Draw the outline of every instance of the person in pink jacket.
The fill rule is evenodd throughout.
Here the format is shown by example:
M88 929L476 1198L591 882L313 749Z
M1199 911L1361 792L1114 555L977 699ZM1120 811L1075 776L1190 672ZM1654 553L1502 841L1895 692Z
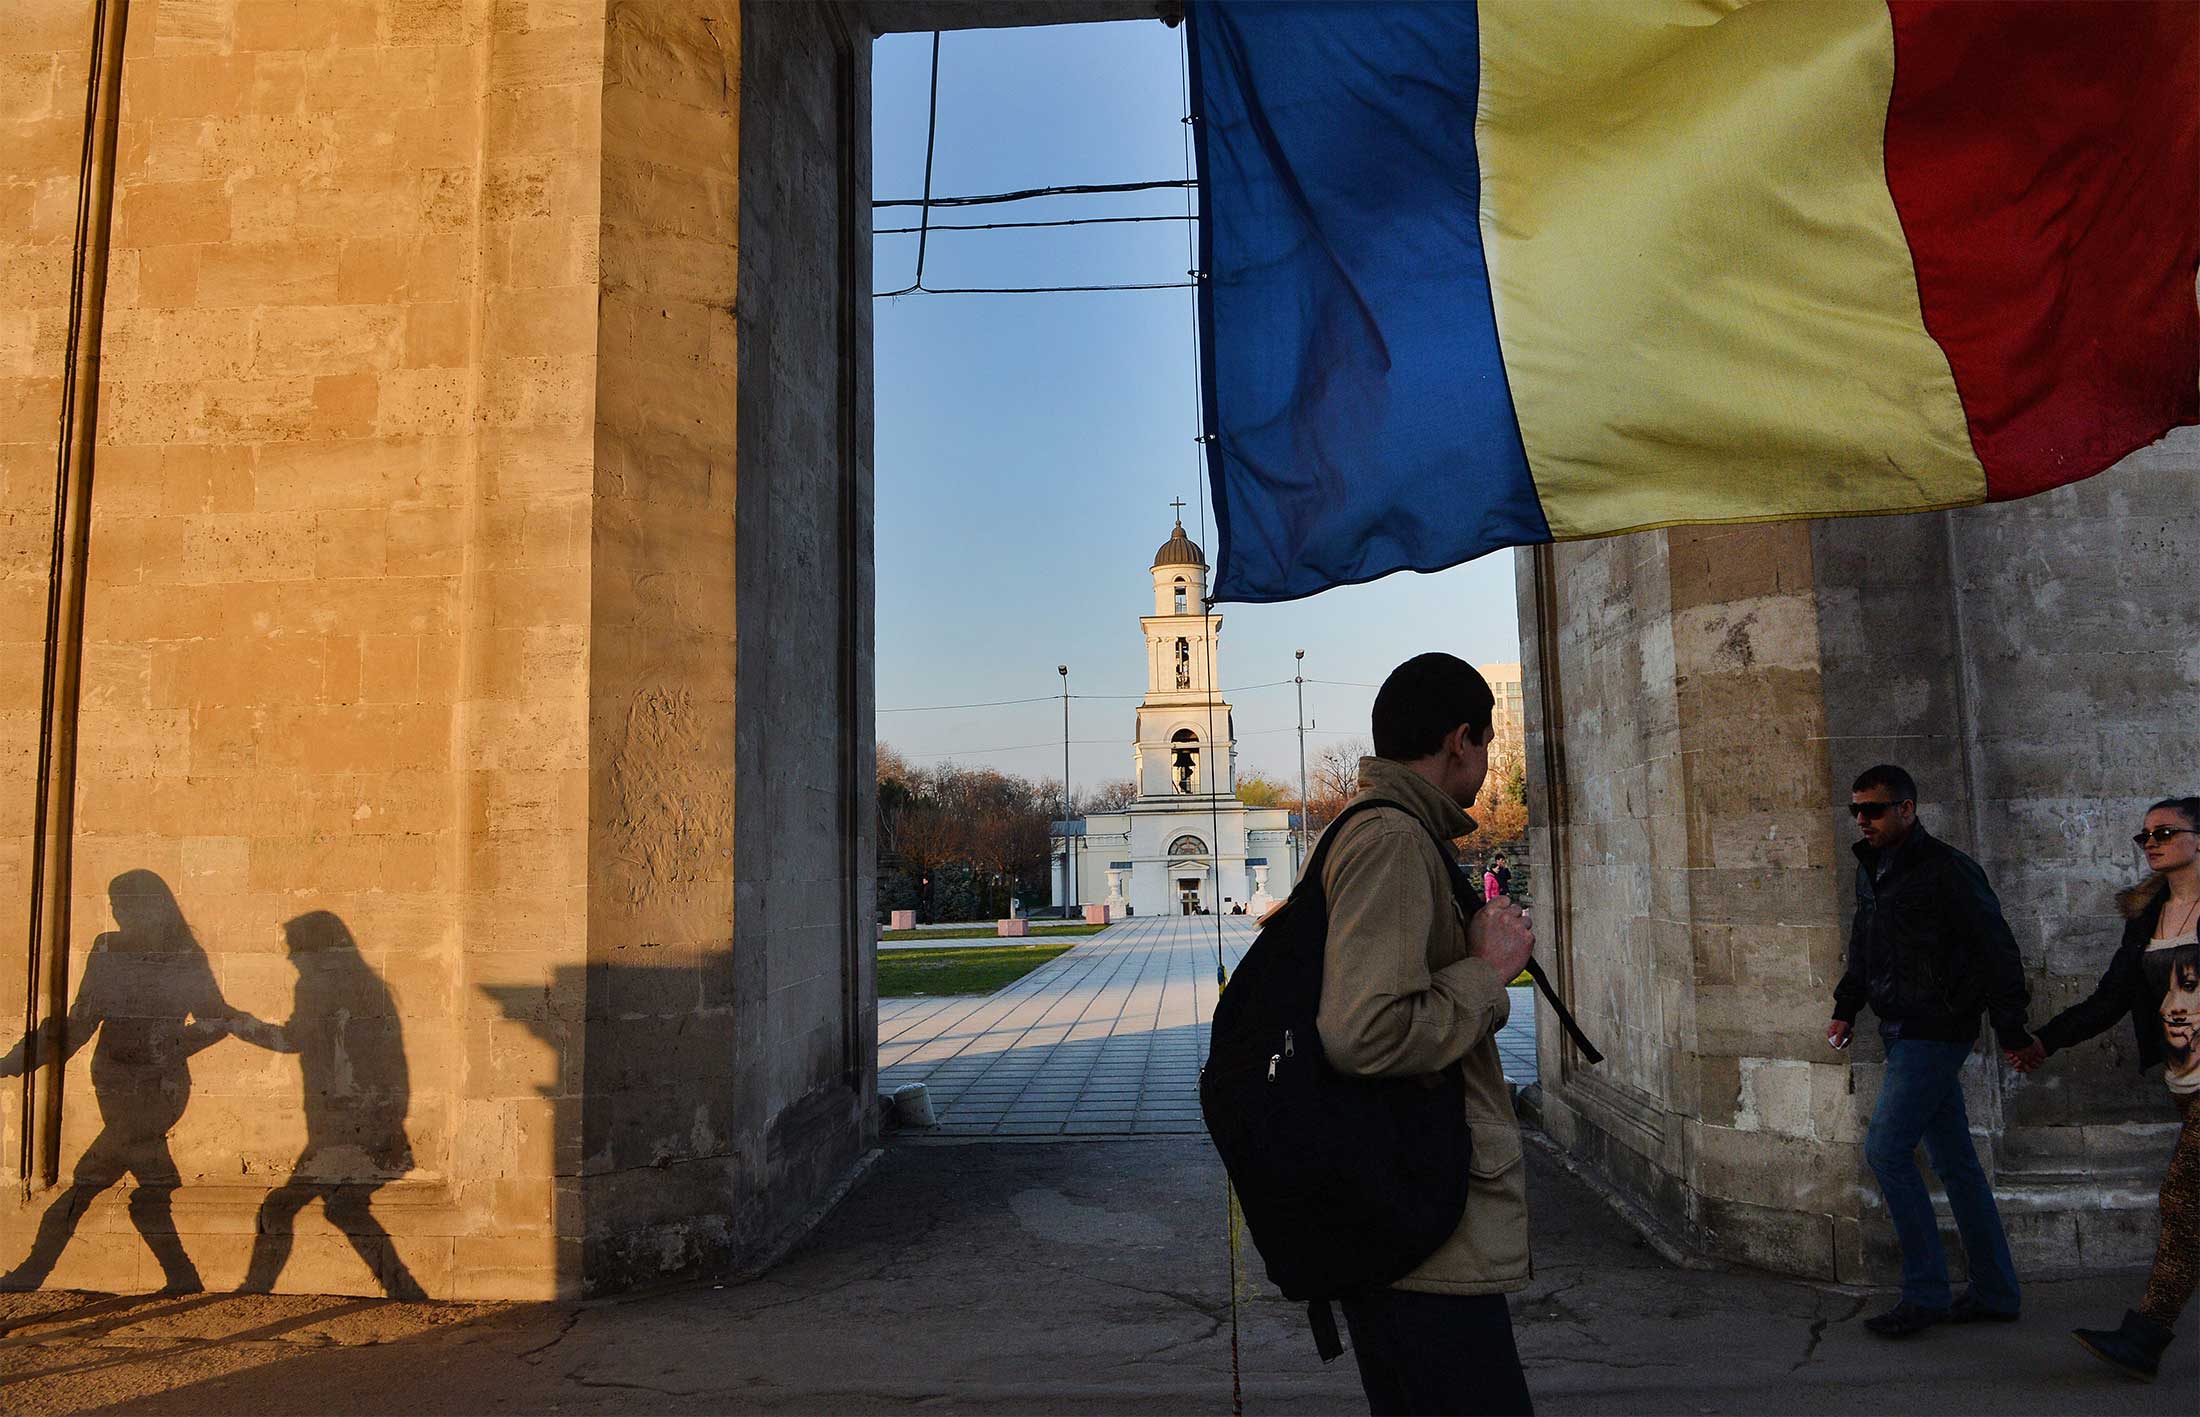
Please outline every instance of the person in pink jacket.
M1493 865L1485 868L1483 887L1485 894L1485 902L1494 902L1500 895L1500 883Z

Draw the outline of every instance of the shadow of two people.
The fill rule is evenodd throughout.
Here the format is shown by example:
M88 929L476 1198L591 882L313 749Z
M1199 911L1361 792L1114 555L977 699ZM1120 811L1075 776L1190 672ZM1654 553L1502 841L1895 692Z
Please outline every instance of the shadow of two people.
M0 1289L36 1289L48 1278L94 1198L129 1175L128 1215L162 1268L164 1292L197 1292L205 1285L173 1226L172 1197L182 1181L168 1141L190 1101L192 1056L228 1036L300 1059L307 1138L286 1183L269 1193L260 1208L243 1292L270 1291L289 1258L297 1213L317 1198L392 1298L426 1298L369 1208L372 1192L413 1167L404 1125L409 1103L408 1071L395 1001L338 917L322 910L300 915L283 925L288 957L297 971L291 1017L280 1026L259 1020L225 1001L208 960L165 881L152 871L132 870L115 877L107 892L117 928L97 938L67 1017L49 1020L0 1060L0 1077L20 1075L50 1055L66 1060L96 1038L89 1076L103 1126L76 1163L69 1186L44 1212L29 1256L0 1278Z

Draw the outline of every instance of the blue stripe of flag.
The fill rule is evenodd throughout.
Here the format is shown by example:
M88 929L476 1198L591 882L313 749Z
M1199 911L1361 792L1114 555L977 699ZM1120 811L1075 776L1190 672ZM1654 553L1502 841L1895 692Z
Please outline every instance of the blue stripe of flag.
M1473 4L1193 3L1188 16L1199 161L1203 282L1198 295L1210 473L1218 526L1216 600L1283 601L1405 569L1437 570L1501 548L1551 539L1528 469L1497 340L1478 219L1479 175L1475 139L1480 47Z

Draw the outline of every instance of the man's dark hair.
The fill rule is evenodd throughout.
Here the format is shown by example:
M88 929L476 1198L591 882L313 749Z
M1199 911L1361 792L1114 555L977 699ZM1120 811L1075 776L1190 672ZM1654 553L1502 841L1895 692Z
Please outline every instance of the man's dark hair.
M1896 801L1917 802L1917 787L1911 775L1901 767L1889 764L1881 764L1868 768L1859 775L1852 786L1852 792L1862 792L1877 788L1885 788Z
M1496 863L1500 863L1504 862L1505 858L1503 854L1499 853L1492 858Z
M1384 682L1373 703L1372 724L1375 756L1395 761L1414 761L1438 752L1447 734L1466 723L1479 743L1489 737L1495 696L1476 668L1452 655L1436 652L1416 656L1397 667Z

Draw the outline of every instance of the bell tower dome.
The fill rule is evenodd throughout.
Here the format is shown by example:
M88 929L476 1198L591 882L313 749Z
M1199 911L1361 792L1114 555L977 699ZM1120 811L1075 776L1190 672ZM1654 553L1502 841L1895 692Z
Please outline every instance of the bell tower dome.
M1187 536L1181 522L1182 501L1171 504L1178 509L1178 519L1170 537L1156 552L1152 565L1155 593L1155 616L1198 615L1205 608L1208 568L1202 549Z

